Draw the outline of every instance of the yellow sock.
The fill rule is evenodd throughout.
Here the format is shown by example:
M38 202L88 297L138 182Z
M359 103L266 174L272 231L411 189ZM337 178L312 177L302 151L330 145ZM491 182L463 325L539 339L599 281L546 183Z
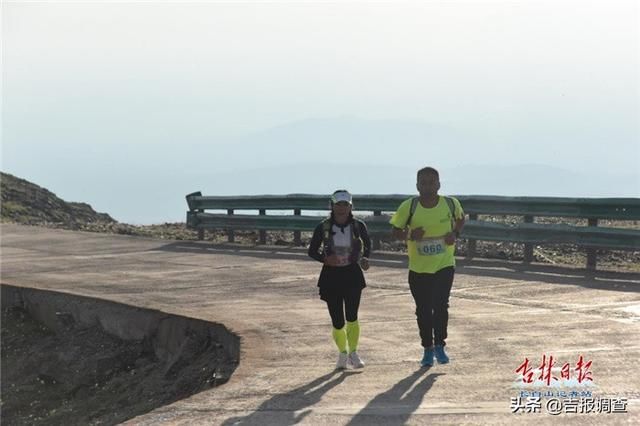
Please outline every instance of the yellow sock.
M360 328L358 320L351 322L347 321L346 326L346 332L349 349L350 352L355 352L357 349L359 340L360 332Z
M344 327L342 329L338 329L334 328L333 329L332 335L337 347L340 352L346 352L347 350L347 335L346 335Z

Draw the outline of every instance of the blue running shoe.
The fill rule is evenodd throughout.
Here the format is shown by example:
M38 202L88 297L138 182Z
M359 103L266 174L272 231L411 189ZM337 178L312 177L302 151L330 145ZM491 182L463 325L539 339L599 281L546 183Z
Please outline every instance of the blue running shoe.
M444 346L440 345L436 345L434 348L435 356L439 364L444 364L449 363L449 358L446 353L444 349Z
M433 365L434 361L434 352L433 347L429 347L431 348L425 348L423 358L420 363L422 367L429 367Z

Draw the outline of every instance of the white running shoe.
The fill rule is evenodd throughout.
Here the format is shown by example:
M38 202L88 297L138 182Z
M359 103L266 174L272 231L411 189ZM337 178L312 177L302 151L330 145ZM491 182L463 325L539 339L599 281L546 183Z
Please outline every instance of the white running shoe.
M356 351L350 353L348 358L349 364L351 367L357 369L364 368L365 364L361 359Z
M344 370L347 368L347 364L348 356L346 353L339 353L339 356L336 365L336 370Z

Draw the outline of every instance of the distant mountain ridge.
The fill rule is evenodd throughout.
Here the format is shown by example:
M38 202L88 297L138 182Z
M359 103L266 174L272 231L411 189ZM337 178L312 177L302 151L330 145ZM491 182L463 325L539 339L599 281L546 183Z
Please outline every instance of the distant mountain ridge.
M116 222L112 217L105 213L98 213L87 203L70 202L64 201L48 190L30 182L0 171L0 185L1 201L0 208L2 222L14 222L23 224L38 225L47 223L62 224L72 228L89 223L97 222L110 223Z
M390 156L399 158L395 165L406 164L406 159L414 159L431 155L435 146L442 153L457 153L457 158L464 154L458 153L456 147L460 140L466 140L470 137L453 128L446 125L406 120L370 120L353 117L336 117L338 118L308 119L277 126L247 135L232 143L241 146L245 152L251 153L251 158L247 158L241 163L246 167L259 167L280 166L283 159L295 158L299 163L320 162L379 164L389 164ZM454 165L454 162L447 162L447 166ZM447 155L451 159L456 158L452 155Z
M213 170L206 170L194 177L192 187L208 195L236 195L306 193L327 194L340 187L345 187L354 193L367 194L414 193L417 168L376 164L332 163L306 163L302 164L285 164L260 168L245 168L227 172L217 172ZM518 164L514 165L463 165L456 167L440 167L441 194L562 197L574 198L581 197L637 197L640 193L640 183L631 175L591 175L539 164Z

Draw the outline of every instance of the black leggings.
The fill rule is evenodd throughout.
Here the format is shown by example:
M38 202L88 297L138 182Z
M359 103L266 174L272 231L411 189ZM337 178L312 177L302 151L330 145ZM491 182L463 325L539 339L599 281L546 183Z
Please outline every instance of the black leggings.
M362 290L361 288L352 288L337 292L333 292L325 298L334 329L342 329L345 324L345 313L346 315L346 320L350 322L356 321L358 318L358 312Z
M436 345L446 345L445 341L447 337L449 298L454 277L454 267L447 267L433 274L425 273L417 273L413 271L409 271L409 282L412 295L416 304L416 314L422 345L425 349L434 344L434 339Z

